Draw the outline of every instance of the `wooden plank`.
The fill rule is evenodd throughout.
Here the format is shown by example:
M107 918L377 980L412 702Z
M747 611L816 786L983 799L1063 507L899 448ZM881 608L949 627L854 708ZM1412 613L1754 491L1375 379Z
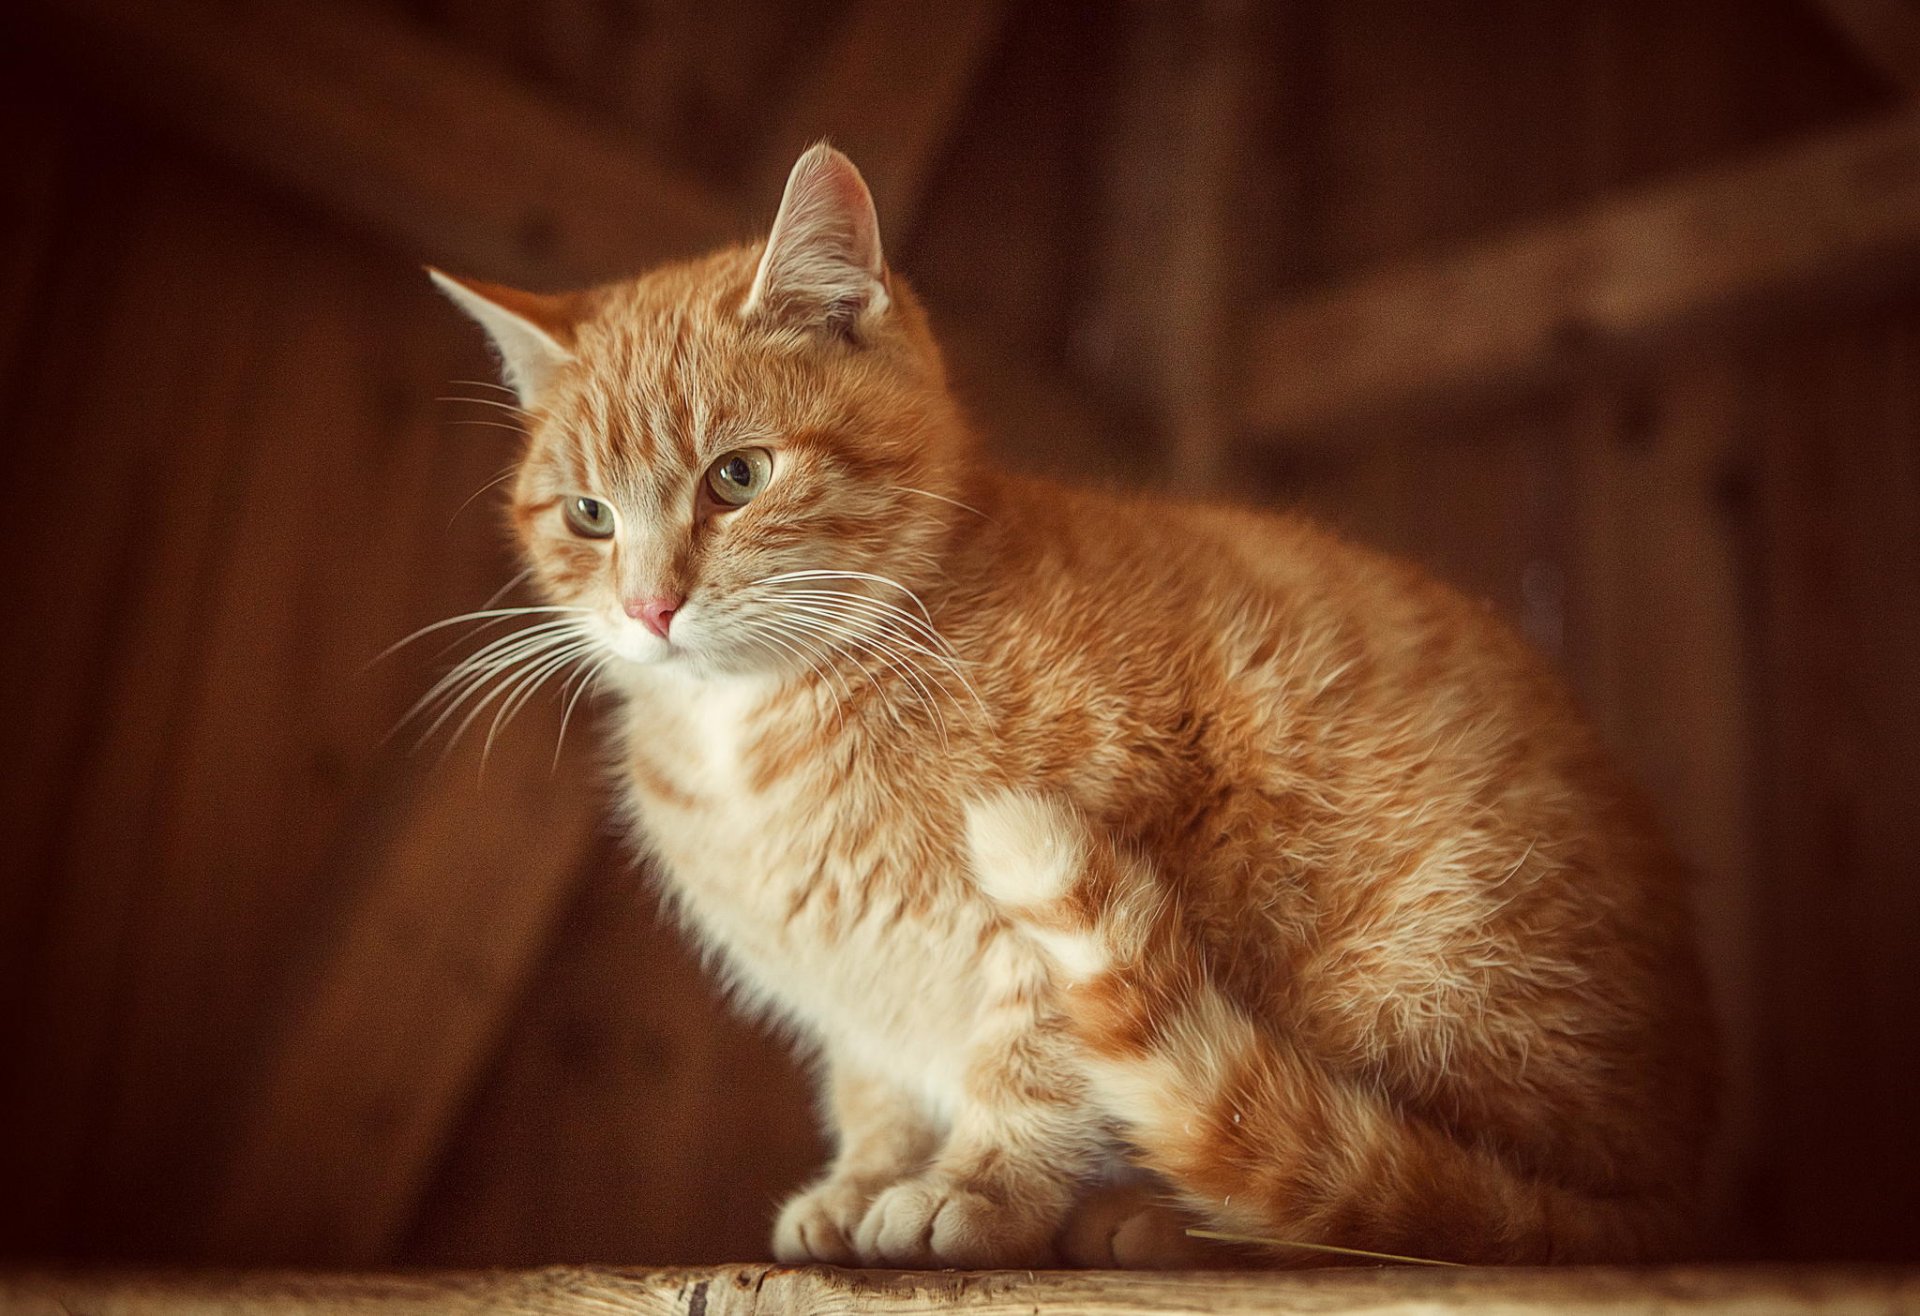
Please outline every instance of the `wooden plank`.
M1441 1273L1413 1268L1328 1270L1290 1275L1138 1274L1103 1272L887 1272L741 1265L649 1271L554 1267L539 1270L358 1275L257 1274L148 1276L0 1274L0 1307L23 1316L62 1316L80 1310L96 1316L278 1316L304 1316L321 1311L379 1316L460 1316L471 1313L603 1316L620 1312L677 1316L794 1316L815 1312L894 1314L940 1310L1006 1316L1053 1312L1101 1316L1152 1316L1205 1311L1223 1316L1338 1316L1427 1316L1470 1312L1480 1316L1718 1313L1722 1316L1883 1316L1920 1304L1920 1270L1828 1269L1465 1269Z
M1920 115L1903 114L1792 145L1613 201L1573 220L1541 226L1458 255L1383 271L1267 310L1248 339L1243 406L1247 424L1273 435L1325 430L1397 407L1454 395L1485 394L1566 376L1597 361L1639 356L1704 322L1760 313L1768 318L1907 286L1920 263Z
M814 141L830 140L860 164L893 245L913 232L932 172L961 115L979 69L1002 29L1007 0L949 0L937 5L903 5L891 0L859 0L833 44L786 108L753 173L754 191L769 216L796 156Z

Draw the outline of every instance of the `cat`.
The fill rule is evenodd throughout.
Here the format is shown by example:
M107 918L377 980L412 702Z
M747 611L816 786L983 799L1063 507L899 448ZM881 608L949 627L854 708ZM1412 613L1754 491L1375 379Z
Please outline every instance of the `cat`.
M637 840L737 998L787 1024L817 1068L836 1153L822 1176L780 1209L771 1248L780 1260L896 1266L1167 1266L1278 1261L1301 1253L1221 1250L1188 1228L1469 1262L1619 1261L1677 1255L1694 1235L1713 1096L1711 1031L1691 940L1686 871L1545 665L1495 616L1408 565L1359 549L1301 519L1228 505L1101 492L1101 471L1050 482L994 470L954 398L922 304L885 262L870 192L849 159L822 143L797 161L768 238L587 292L544 296L432 272L442 289L488 331L530 426L509 517L550 613L549 642L588 654L614 698L615 760Z

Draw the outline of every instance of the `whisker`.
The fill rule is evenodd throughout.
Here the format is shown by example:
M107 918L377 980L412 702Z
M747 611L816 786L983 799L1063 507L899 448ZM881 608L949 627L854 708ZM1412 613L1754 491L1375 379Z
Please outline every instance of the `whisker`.
M482 608L492 608L508 593L532 575L534 568L530 565L523 568L513 576L498 590L482 604Z
M459 418L446 421L447 425L462 426L489 427L504 430L525 437L529 437L528 431L521 427L492 420Z
M797 571L777 574L754 581L752 585L776 584L799 580L819 580L838 579L861 580L884 585L899 591L912 600L924 619L931 625L932 619L925 605L916 593L901 583L889 577L869 572L829 570L822 569Z
M564 621L532 627L498 638L458 663L421 697L396 726L396 730L445 698L454 698L456 706L466 698L466 693L455 694L464 687L469 694L473 687L536 651L565 641L572 624Z
M904 485L897 484L892 487L901 491L919 495L948 504L973 514L990 523L995 523L994 519L979 509L953 498L933 492Z
M734 623L756 640L771 644L798 659L809 672L830 682L837 677L840 684L838 697L843 703L852 696L843 676L831 663L830 656L802 637L790 631L783 635L770 619L744 618Z
M480 398L463 395L442 395L433 400L444 403L467 403L497 408L528 419L533 419L535 415L524 408L494 399Z
M909 636L919 636L927 643L929 652L958 662L962 661L939 631L898 606L864 595L832 590L782 590L778 596L782 599L799 599L841 607L851 608L885 619L891 624L903 627Z
M575 708L582 696L592 689L597 679L614 657L608 654L569 677L568 687L563 687L563 696L571 686L572 691L565 705L554 752L552 771L557 771L568 728Z
M923 705L935 722L944 746L947 740L945 721L932 697L932 693L910 662L904 660L869 634L863 634L820 614L786 614L783 618L789 625L806 629L823 636L839 640L853 648L871 653L894 671L913 691L917 700Z
M597 642L585 637L552 656L539 660L538 665L530 664L531 669L501 703L495 715L482 749L481 765L483 770L498 734L526 705L531 699L554 675L597 647Z
M476 500L486 493L514 476L519 469L519 463L513 463L466 498L447 522L449 530L461 514Z
M470 677L464 690L449 703L423 734L419 743L423 745L464 706L479 696L449 738L445 752L450 752L473 723L493 701L507 692L520 673L540 662L554 650L574 644L586 645L587 641L569 639L565 636L551 636L523 651L516 652L511 661L504 661Z
M961 661L938 631L892 605L863 596L834 591L782 591L780 599L803 599L802 606L820 609L846 619L874 621L882 625L883 631L896 645L937 662L959 681L981 711L985 711L984 701L960 667ZM935 649L915 638L915 634L924 634L941 647Z
M588 608L556 605L534 605L514 608L497 608L489 606L477 611L465 613L443 619L422 627L390 645L368 662L367 667L371 667L406 646L425 636L450 626L486 619L496 619L534 614L577 613L589 612ZM530 572L530 568L503 588L500 593L507 592Z

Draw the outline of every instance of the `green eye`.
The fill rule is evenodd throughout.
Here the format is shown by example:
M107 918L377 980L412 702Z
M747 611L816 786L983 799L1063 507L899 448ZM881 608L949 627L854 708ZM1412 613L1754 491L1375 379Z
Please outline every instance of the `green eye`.
M569 527L574 533L583 537L600 539L611 537L614 532L615 524L613 509L605 503L589 497L571 497L564 502L564 515Z
M731 451L722 455L710 466L706 475L706 484L712 495L722 503L731 507L743 506L764 491L770 479L772 467L771 454L759 447Z

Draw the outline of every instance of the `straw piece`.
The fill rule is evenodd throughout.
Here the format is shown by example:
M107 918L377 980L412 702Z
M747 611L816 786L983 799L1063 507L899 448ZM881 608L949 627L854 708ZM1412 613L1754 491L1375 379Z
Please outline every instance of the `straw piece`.
M1189 1228L1184 1231L1188 1236L1208 1240L1297 1249L1313 1252L1424 1266L1464 1268L1463 1263L1325 1244L1268 1238L1200 1229Z

